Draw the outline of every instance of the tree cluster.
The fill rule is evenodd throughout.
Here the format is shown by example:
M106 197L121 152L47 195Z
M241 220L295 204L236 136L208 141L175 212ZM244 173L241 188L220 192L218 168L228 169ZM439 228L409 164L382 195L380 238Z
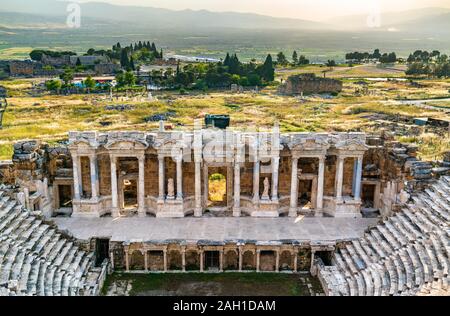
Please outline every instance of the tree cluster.
M411 54L410 54L407 60L408 64L408 68L406 72L407 75L424 75L432 77L437 77L439 78L446 77L446 78L450 77L450 60L448 56L439 52L440 51L435 50L430 53L430 52L418 50Z
M365 52L351 52L346 54L345 57L347 61L358 62L367 62L372 60L379 61L383 63L394 63L397 61L397 57L395 52L381 54L380 50L379 49L375 49L373 53Z

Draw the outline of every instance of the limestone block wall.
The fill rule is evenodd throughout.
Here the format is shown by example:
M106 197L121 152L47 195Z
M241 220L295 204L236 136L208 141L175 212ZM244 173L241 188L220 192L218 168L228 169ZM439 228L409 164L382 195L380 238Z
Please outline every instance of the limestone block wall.
M101 154L98 158L99 178L100 195L105 196L110 196L111 194L111 174L110 159L109 155L105 154Z
M145 195L148 196L158 196L159 192L158 191L158 159L156 155L148 155L146 156L145 165Z

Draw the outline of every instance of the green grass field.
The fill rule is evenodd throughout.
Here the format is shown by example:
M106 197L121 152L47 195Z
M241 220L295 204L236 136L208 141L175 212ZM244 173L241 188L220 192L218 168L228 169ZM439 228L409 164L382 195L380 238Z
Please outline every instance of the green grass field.
M311 294L307 286L308 282L312 287L314 293L323 293L319 281L307 275L302 275L267 273L232 273L210 274L191 273L187 274L127 274L115 273L108 277L102 291L103 296L110 294L114 284L117 287L126 287L131 284L131 290L126 294L132 296L194 296L198 295L202 296L206 295L211 296L310 296ZM302 282L300 278L307 281Z
M374 123L373 115L383 115L389 120L398 117L408 118L423 117L450 118L442 109L450 103L439 102L441 108L422 107L400 103L396 100L442 98L450 96L450 80L419 80L420 88L407 81L374 81L352 78L355 74L351 73L350 77L344 79L344 90L336 97L308 96L302 100L297 97L280 96L276 92L276 87L269 87L256 94L249 92L237 95L227 91L212 91L207 93L191 92L187 95L181 95L177 92L159 92L154 94L159 100L150 102L142 97L126 99L124 95L119 96L119 100L110 101L106 95L52 95L32 96L32 80L14 80L0 81L8 90L10 95L8 108L4 116L3 128L0 132L0 159L10 159L14 142L24 139L39 139L49 142L56 142L67 138L67 133L72 130L132 130L149 131L158 128L158 122L146 122L146 118L158 114L170 112L174 113L166 123L174 129L191 129L195 119L203 119L206 114L228 114L231 118L231 127L238 130L271 128L275 122L279 122L282 132L307 132L356 131L379 132L379 127ZM425 133L416 137L420 147L420 156L427 159L439 157L450 148L450 138L448 134L442 135ZM106 105L128 104L133 108L125 111L107 110ZM362 81L367 83L367 93L359 93ZM320 72L323 67L315 66L308 66L309 71ZM344 67L335 67L335 72L348 69ZM372 79L377 70L372 68ZM434 105L436 101L431 101L426 104ZM364 71L369 72L371 68L366 67ZM303 71L300 69L292 69L289 71ZM282 77L282 70L277 73ZM40 81L34 78L35 83Z

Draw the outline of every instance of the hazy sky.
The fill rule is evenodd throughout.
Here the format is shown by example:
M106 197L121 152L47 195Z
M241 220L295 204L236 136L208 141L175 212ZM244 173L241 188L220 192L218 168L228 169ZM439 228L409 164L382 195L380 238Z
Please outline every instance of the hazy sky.
M396 11L413 9L436 6L450 8L450 0L80 0L80 2L96 1L100 1L124 5L141 5L180 10L185 9L220 11L250 12L274 16L301 18L318 21L327 19L334 16L358 14L371 14L374 10L389 11Z

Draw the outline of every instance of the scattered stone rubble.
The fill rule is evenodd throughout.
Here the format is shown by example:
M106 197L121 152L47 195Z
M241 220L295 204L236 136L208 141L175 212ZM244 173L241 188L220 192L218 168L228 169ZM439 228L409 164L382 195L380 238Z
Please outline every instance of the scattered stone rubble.
M0 191L0 296L83 296L98 295L105 279L108 267L108 261L104 262L101 267L94 267L95 258L93 252L85 252L77 246L75 241L67 237L52 226L23 208L6 187L2 186Z
M286 95L299 95L303 93L305 94L324 93L338 93L342 91L343 87L342 81L326 78L316 77L315 74L302 74L298 75L290 76L285 83L281 85L279 89L279 93Z

